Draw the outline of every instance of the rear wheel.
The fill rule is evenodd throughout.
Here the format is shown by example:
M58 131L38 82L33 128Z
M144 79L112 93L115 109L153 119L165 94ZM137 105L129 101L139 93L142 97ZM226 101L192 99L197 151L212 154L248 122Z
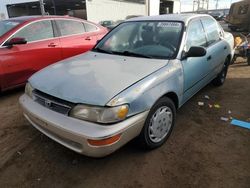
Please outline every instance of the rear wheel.
M226 77L228 69L229 61L231 61L227 58L220 73L218 75L212 82L212 84L216 86L220 86L224 84Z
M149 149L154 149L160 147L167 140L171 133L174 125L175 124L176 110L175 106L172 100L166 97L159 99L156 103L151 109L146 120L143 128L139 136L140 145L144 148Z

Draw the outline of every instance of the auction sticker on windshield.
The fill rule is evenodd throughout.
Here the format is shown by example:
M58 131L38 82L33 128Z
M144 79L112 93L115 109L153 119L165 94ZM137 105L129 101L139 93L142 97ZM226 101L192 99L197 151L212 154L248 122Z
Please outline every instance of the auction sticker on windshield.
M157 26L158 27L172 27L177 28L181 27L181 23L177 22L159 22Z

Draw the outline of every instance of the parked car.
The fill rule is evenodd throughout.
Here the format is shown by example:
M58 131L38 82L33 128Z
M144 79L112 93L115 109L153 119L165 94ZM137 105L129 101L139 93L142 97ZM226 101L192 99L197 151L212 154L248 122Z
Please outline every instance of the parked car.
M58 61L90 50L96 43L100 39L107 33L107 29L103 27L87 21L75 18L55 16L29 16L27 17L21 17L0 21L0 90L5 90L25 84L28 78L35 72L49 65Z
M248 0L245 0L237 2L231 4L231 5L228 17L227 18L228 26L232 31L236 31L238 29L244 30L250 32L250 1Z
M126 16L125 20L126 18L126 20L139 17L143 17L143 15L129 15L127 16Z
M106 20L104 21L100 21L99 24L105 27L111 26L111 25L115 24L115 22L111 20Z
M214 18L208 15L173 14L149 17L136 18L123 22L106 35L90 52L73 57L50 66L32 76L26 86L25 94L19 99L25 116L33 126L46 135L65 146L77 152L94 157L100 157L110 154L137 136L142 146L151 149L159 147L167 140L174 126L176 117L176 110L202 88L210 82L217 86L222 85L226 78L228 67L233 56L233 47L234 39L232 35L224 31Z
M221 12L210 12L209 15L211 16L218 21L219 21L223 20L224 14Z

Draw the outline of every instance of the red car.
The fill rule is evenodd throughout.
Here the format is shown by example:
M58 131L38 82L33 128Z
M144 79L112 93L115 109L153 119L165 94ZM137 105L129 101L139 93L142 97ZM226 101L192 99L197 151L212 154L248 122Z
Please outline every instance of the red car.
M96 43L99 40L107 33L107 29L99 25L80 19L65 16L28 16L26 17L21 17L0 21L0 89L1 91L13 88L24 84L29 77L35 72L51 64L61 60L90 50Z

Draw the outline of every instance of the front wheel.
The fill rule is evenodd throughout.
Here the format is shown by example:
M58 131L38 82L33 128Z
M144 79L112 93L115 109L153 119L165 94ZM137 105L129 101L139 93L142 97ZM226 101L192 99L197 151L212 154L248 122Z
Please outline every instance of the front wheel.
M228 70L229 60L228 58L225 62L221 71L217 76L212 82L212 84L216 86L220 86L224 84Z
M140 143L143 148L150 149L154 149L160 147L167 140L171 133L174 125L175 123L176 112L176 108L172 100L166 97L159 99L151 109L146 120L143 128L139 136Z

